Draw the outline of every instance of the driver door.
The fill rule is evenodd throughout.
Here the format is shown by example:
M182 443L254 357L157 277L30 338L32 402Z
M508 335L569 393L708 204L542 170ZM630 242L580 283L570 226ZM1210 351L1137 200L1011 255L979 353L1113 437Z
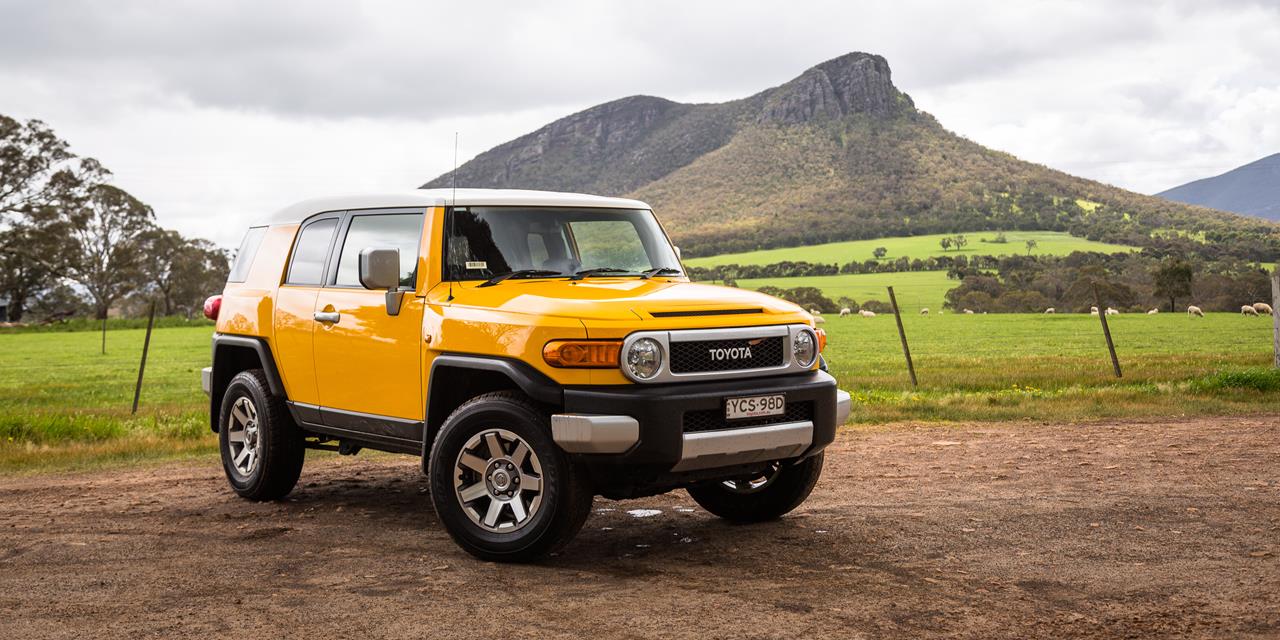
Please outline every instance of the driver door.
M421 441L424 410L421 374L423 299L415 297L418 259L425 216L422 209L351 211L344 221L332 254L328 280L317 295L314 338L315 368L322 417L326 426L346 431L352 431L394 444L410 446ZM359 283L359 251L371 247L394 247L400 250L402 302L398 315L388 314L384 290L367 290Z

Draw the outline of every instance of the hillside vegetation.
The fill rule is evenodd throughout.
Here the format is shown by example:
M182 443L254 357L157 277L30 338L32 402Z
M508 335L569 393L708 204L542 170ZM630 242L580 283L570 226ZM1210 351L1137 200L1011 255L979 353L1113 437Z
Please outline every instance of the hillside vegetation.
M576 113L484 153L457 169L458 186L532 188L631 195L653 205L688 258L861 239L994 230L1067 232L1078 237L1132 246L1163 246L1172 241L1151 235L1155 229L1177 229L1199 234L1248 260L1271 261L1280 251L1275 224L1138 194L1035 165L987 148L947 131L892 84L888 62L880 56L853 52L815 66L789 82L743 99L720 104L686 105L644 96L626 98ZM428 182L426 186L447 186L449 175Z
M992 242L1000 232L980 232L967 235L969 244L961 248L943 249L939 242L955 234L932 234L910 237L896 237L828 243L802 247L794 247L726 254L683 260L687 267L705 267L733 264L744 265L763 265L783 262L840 263L877 259L874 253L877 248L884 248L886 253L880 260L894 260L901 257L924 258L933 256L976 255L1014 255L1031 253L1037 255L1067 255L1075 251L1110 253L1136 250L1131 246L1098 242L1072 236L1064 232L1026 231L1003 232L1006 242L1002 243ZM1025 243L1030 240L1036 243L1035 248L1029 252Z

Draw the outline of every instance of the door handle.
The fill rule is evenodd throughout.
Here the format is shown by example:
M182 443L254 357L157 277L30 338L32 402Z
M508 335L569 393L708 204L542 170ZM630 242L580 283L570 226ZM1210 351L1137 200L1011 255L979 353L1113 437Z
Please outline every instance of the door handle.
M320 311L314 313L314 318L317 322L328 323L337 323L340 319L340 313L336 311L330 312L318 312Z

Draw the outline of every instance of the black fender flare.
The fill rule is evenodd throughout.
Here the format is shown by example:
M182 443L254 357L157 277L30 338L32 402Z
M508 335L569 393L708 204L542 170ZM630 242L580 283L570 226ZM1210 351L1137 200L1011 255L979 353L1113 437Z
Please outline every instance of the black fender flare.
M433 382L448 374L448 370L474 370L496 373L505 377L524 393L536 401L555 406L563 406L563 386L525 362L509 358L479 355L446 353L438 355L432 360L426 386L424 414L425 418L422 454L422 466L424 473L428 470L430 450L434 437L433 430L443 423L446 415L433 416L431 408L435 401L434 395L441 387Z
M218 350L227 348L248 349L254 351L267 379L271 395L286 398L286 391L270 348L265 339L257 337L215 333L212 338L211 361L213 368L210 395L210 413L211 429L216 431L222 395L229 380L239 371L226 375L220 375L218 368L220 360Z

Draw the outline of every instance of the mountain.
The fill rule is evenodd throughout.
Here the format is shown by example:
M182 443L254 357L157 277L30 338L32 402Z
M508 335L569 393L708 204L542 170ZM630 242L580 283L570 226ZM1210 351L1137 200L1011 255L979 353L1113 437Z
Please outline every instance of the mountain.
M1280 220L1280 152L1239 167L1217 176L1198 180L1155 194L1169 200L1198 205L1274 220Z
M1158 228L1203 232L1205 238L1233 241L1247 235L1255 253L1275 252L1280 246L1275 225L1127 191L1072 176L989 149L950 132L893 85L889 63L879 55L851 53L812 67L794 79L746 98L717 104L684 104L649 96L634 96L599 105L568 116L478 155L457 169L457 186L578 191L635 197L650 203L687 256L868 238L995 229L1059 230L1094 239L1141 245L1155 242ZM424 187L448 187L452 177L448 173L426 183Z

